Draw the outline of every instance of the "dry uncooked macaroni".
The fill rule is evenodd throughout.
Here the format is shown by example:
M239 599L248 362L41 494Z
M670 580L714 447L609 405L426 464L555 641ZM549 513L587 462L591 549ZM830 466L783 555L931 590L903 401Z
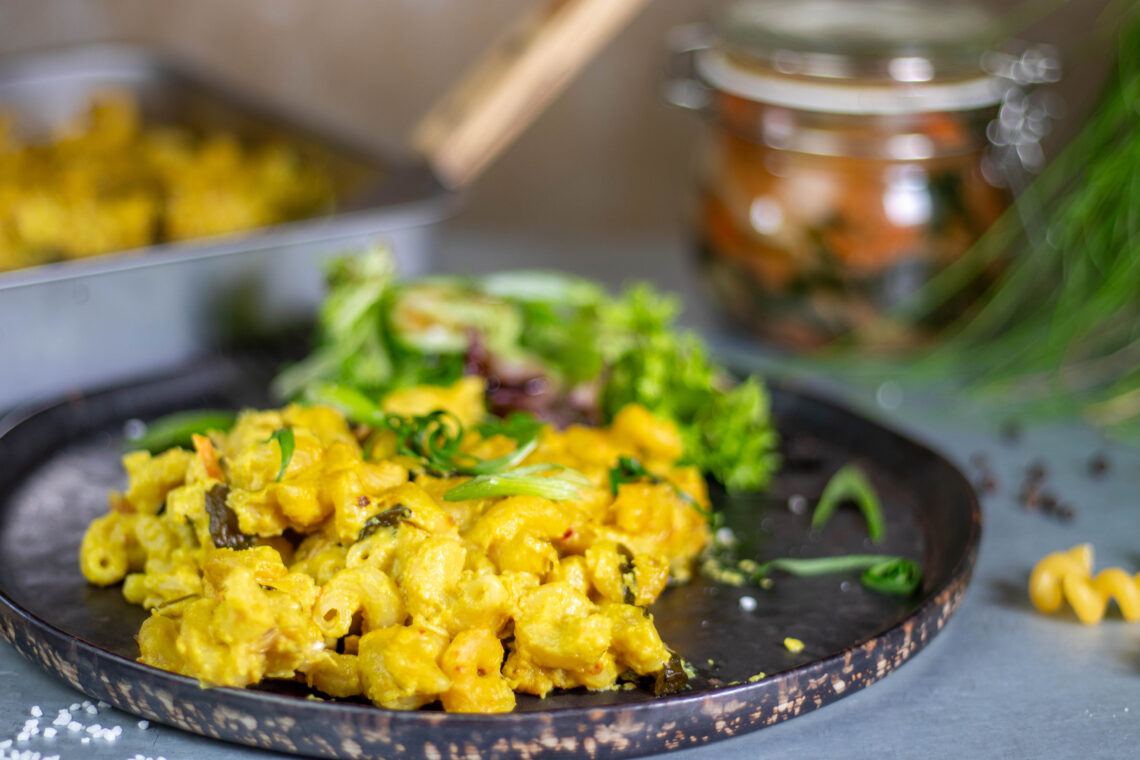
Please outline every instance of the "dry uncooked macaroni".
M153 610L139 632L140 661L218 685L245 687L268 678L299 679L331 697L364 696L385 708L412 709L439 700L448 711L489 712L512 710L516 691L543 696L556 688L613 689L625 672L646 676L662 673L672 657L647 610L671 577L683 580L709 536L705 519L677 490L708 506L704 480L694 468L675 466L682 447L675 427L635 405L622 410L609 428L547 429L527 462L556 462L584 473L594 485L569 502L516 495L448 503L441 495L464 480L418 474L416 462L395 455L394 441L381 438L367 459L344 417L330 408L290 406L279 411L245 411L230 432L196 439L196 451L174 449L156 456L136 451L123 457L130 482L125 492L112 494L110 512L92 522L82 543L80 561L84 576L97 585L121 583L125 599ZM467 378L450 389L421 389L387 400L387 411L405 414L444 405L468 424L482 416L482 380ZM607 477L619 456L634 456L663 481L622 484L615 498ZM485 440L470 430L463 446L477 457L490 458L510 450L515 443L497 435ZM279 482L281 444L274 431L291 428L295 449Z
M1095 624L1103 618L1110 600L1115 600L1125 620L1132 621L1140 619L1140 575L1133 577L1120 568L1107 568L1092 577L1093 549L1090 544L1079 544L1067 551L1051 553L1037 563L1030 576L1029 593L1032 602L1038 610L1048 613L1057 612L1066 600L1082 623Z

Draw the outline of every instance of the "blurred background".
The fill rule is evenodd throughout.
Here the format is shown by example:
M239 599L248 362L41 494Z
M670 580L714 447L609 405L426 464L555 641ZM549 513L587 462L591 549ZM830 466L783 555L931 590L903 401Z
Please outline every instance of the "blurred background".
M1140 419L1140 324L1133 298L1136 273L1131 227L1114 224L1134 192L1127 167L1116 172L1111 189L1081 203L1101 215L1066 219L1068 245L1040 248L1041 224L1011 230L994 251L1019 266L982 265L944 298L914 316L897 311L905 298L960 256L1008 204L1008 196L975 214L971 191L994 192L979 160L961 170L923 169L895 156L870 184L844 177L841 156L818 212L800 212L821 196L820 185L771 189L782 182L761 150L781 151L758 119L752 126L764 135L729 136L725 125L746 96L719 88L713 118L666 104L662 96L670 30L711 17L723 4L714 0L652 0L597 53L570 84L462 194L458 210L443 223L434 268L466 272L525 266L554 267L598 278L610 286L642 277L685 297L687 324L736 342L738 353L751 360L765 340L802 351L853 335L855 365L877 346L945 355L947 362L1037 384L1067 363L1076 363L1083 395L1092 387L1113 409L1110 419ZM536 0L386 0L199 0L191 4L142 0L0 0L0 57L99 41L142 43L219 82L231 84L314 124L388 151L408 151L414 126ZM0 380L0 408L15 400L137 375L218 346L257 316L269 327L310 317L323 292L317 257L360 245L335 241L323 251L284 250L278 240L232 264L241 272L200 269L193 287L179 274L139 284L81 277L37 292L19 285L19 276L40 277L35 266L0 282L0 304L52 337L55 351L45 351L40 337L0 320L0 349L29 357ZM1095 157L1108 175L1132 141L1132 106L1119 85L1105 89L1117 53L1115 27L1105 23L1105 8L1136 10L1131 0L977 0L1017 41L1052 45L1062 63L1062 80L1045 86L1056 122L1041 142L1046 164L1086 123L1102 95L1121 107L1097 128L1121 142L1085 146L1054 173L1046 209L1018 207L1016 216L1052 220ZM985 362L929 339L957 319L1015 302L975 331L991 352ZM987 122L949 124L952 139L987 143ZM906 139L936 135L938 120L904 126L884 119ZM966 3L933 3L934 33ZM906 214L925 216L898 222L882 216L897 189ZM752 215L780 196L787 224ZM212 178L197 187L205 200L188 215L195 220L211 209ZM1124 236L1084 247L1090 226ZM722 331L717 311L728 311L746 330ZM809 46L824 25L802 18ZM1001 343L1013 323L1021 326L1017 344ZM46 369L41 363L47 354L71 359ZM1073 315L1058 333L1053 312ZM124 304L141 314L163 313L165 320L139 319ZM1016 273L1025 261L1047 273ZM53 212L61 220L74 213L66 204ZM48 279L67 268L38 267ZM883 0L892 15L907 4ZM972 56L973 77L981 74L980 55ZM1119 276L1101 276L1111 258ZM698 249L706 262L703 280L697 267ZM83 318L57 307L72 302ZM250 314L222 313L236 303ZM786 229L799 236L782 249ZM76 325L102 330L89 338ZM1132 379L1117 384L1121 366ZM8 196L17 207L27 193ZM703 180L698 198L698 153ZM99 345L95 362L83 357ZM281 184L254 180L254 188Z
M381 146L405 145L414 123L533 0L498 0L474 3L462 0L203 0L186 3L139 0L0 0L0 55L98 39L148 42L218 76ZM470 190L463 208L449 223L449 229L514 230L565 235L681 230L688 198L698 117L665 104L660 96L666 34L673 26L704 19L717 4L714 0L654 0L584 70L568 89L486 172ZM1104 0L1061 3L990 0L984 3L1000 13L1022 7L1029 22L1022 39L1055 43L1066 65L1061 91L1071 114L1049 140L1062 141L1094 98L1107 65L1103 50L1088 46L1087 35Z

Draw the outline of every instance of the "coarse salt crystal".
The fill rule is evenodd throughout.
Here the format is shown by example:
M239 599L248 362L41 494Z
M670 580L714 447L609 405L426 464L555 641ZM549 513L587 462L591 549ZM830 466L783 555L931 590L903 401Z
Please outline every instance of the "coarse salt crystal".
M742 596L739 600L739 606L745 611L751 612L755 610L757 606L757 601L754 597L748 596Z
M98 709L94 704L89 704L84 707L85 712L92 715L98 714Z
M95 734L102 730L102 726L99 724L93 724L87 727L86 732L90 734Z
M90 737L82 737L81 740L81 744L89 744L90 742Z
M149 727L149 721L144 719L145 720L139 720L137 724L140 730L147 730Z
M78 732L83 728L82 724L77 721L71 721L67 726L68 730L72 732Z
M42 717L44 713L43 712L40 706L36 705L31 707L30 714L34 717Z
M105 708L110 707L110 704L105 701L101 700L97 701L97 706L100 710Z
M50 739L55 737L57 733L57 729L49 727L43 730L43 737Z
M0 750L5 750L10 747L13 743L11 739L7 739L0 742Z

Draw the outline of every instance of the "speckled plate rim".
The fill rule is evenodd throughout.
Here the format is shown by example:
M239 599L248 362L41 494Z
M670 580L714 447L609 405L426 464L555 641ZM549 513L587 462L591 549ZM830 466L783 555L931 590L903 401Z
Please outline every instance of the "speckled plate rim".
M966 544L943 585L926 592L930 595L902 620L833 654L749 683L633 704L553 708L549 710L496 715L393 711L359 704L300 699L284 695L230 688L203 689L196 680L147 666L80 639L36 616L0 590L0 633L19 653L85 694L143 718L219 740L290 753L329 758L370 758L407 757L439 759L566 757L614 758L638 756L705 744L763 728L826 705L876 682L916 655L943 628L963 598L975 564L982 526L981 510L973 489L960 471L939 454L905 434L817 394L773 383L772 392L801 397L837 416L847 416L874 427L941 463L962 488L969 524ZM0 439L56 405L42 405L34 411L13 414L0 423Z

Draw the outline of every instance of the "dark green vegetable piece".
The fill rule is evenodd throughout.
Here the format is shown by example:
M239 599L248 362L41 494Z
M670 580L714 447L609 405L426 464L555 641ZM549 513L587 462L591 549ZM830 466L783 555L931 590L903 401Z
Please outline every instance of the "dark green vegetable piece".
M873 591L881 593L902 596L910 596L921 586L922 578L921 569L917 563L912 560L899 557L872 565L862 572L861 581L864 586Z
M812 530L821 530L826 524L840 504L846 501L853 501L861 511L867 524L868 534L872 541L879 542L885 534L885 523L879 498L869 480L862 470L853 464L848 464L836 472L826 485L813 514L811 524Z
M147 424L146 431L139 436L127 440L126 445L134 449L144 449L156 454L176 446L187 448L192 446L191 435L196 434L205 434L211 430L228 431L237 417L234 412L215 410L201 410L174 413L157 419Z
M280 450L280 466L275 478L275 482L280 482L284 475L293 456L295 444L294 431L290 428L284 428L274 432L270 438L266 443L276 440Z
M236 513L225 504L229 491L228 487L222 484L217 484L205 494L205 506L209 521L209 529L215 548L248 549L254 545L255 537L242 533L239 526Z
M403 505L397 505L368 518L358 535L358 541L362 541L383 527L395 527L410 516L411 510Z
M632 552L625 544L619 543L617 546L617 551L621 559L619 569L622 578L623 602L631 605L635 604L636 598L636 576L633 564L634 556Z
M683 662L678 655L674 653L664 667L655 675L654 695L659 696L669 695L680 692L688 687L688 676L685 671Z

